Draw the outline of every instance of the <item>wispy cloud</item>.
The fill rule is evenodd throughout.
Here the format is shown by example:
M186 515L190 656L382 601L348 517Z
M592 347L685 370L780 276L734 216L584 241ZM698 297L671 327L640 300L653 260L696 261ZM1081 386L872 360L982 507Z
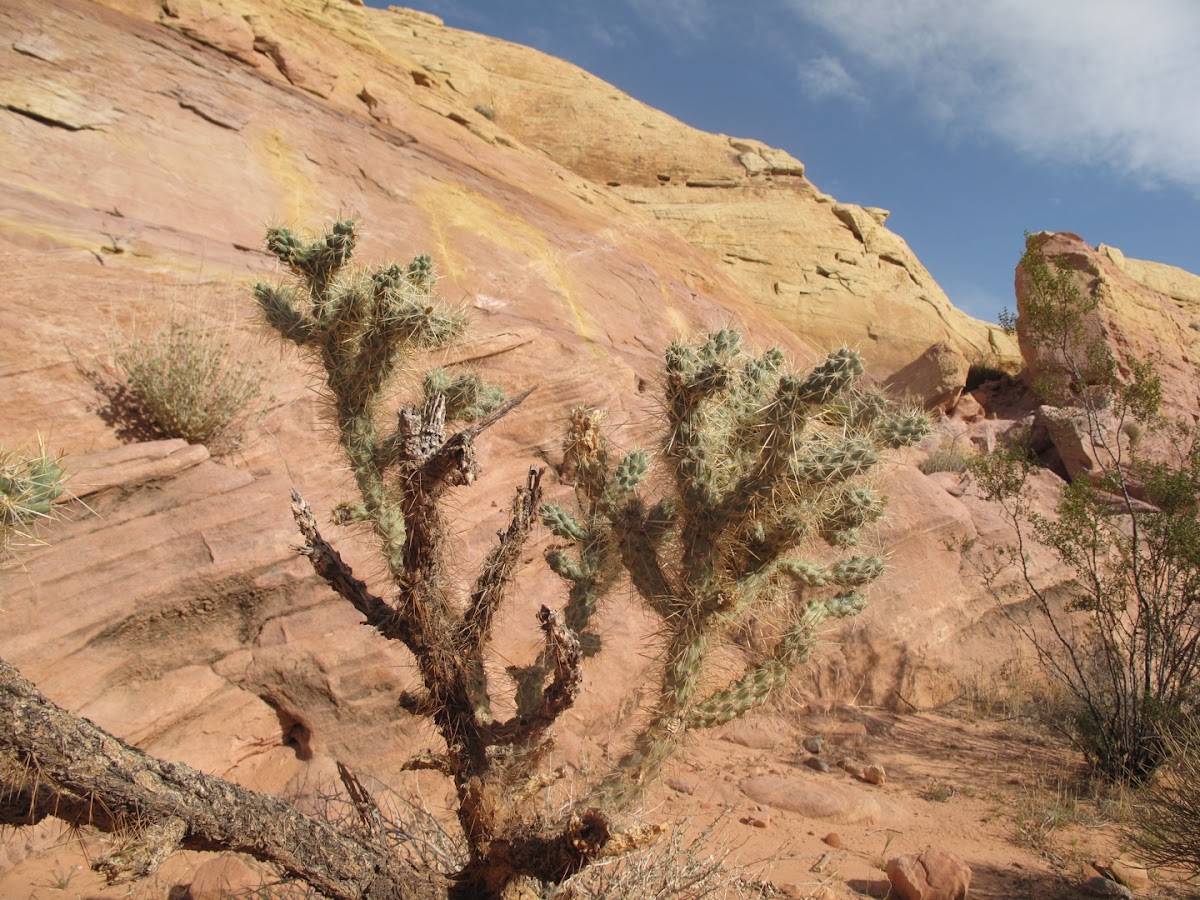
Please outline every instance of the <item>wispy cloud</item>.
M816 100L835 99L846 99L859 103L865 102L865 98L857 82L847 71L839 59L827 54L823 54L801 63L797 66L797 75L802 87L809 96Z
M674 43L679 43L681 39L700 40L707 36L715 20L714 0L626 0L635 14L661 31Z
M809 25L817 25L832 38L837 53L800 72L806 89L834 96L886 83L889 92L906 91L926 114L951 130L988 135L1030 155L1068 162L1105 165L1127 176L1148 182L1173 181L1200 192L1200 3L1189 0L1008 0L974 3L951 0L781 0Z
M633 39L634 33L626 25L606 23L592 17L583 30L594 42L603 47L609 49L623 46L627 44Z

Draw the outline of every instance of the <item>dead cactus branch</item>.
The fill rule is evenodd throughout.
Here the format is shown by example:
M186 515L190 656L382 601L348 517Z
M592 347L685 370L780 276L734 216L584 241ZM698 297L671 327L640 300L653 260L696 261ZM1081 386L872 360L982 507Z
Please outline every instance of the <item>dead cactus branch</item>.
M0 762L3 774L2 824L31 824L51 815L76 826L89 825L118 837L122 850L102 857L93 865L113 882L149 874L176 849L241 852L274 865L332 898L444 898L446 889L433 874L413 872L381 846L346 836L325 821L301 814L286 802L250 791L182 765L155 759L52 703L6 662L0 661Z

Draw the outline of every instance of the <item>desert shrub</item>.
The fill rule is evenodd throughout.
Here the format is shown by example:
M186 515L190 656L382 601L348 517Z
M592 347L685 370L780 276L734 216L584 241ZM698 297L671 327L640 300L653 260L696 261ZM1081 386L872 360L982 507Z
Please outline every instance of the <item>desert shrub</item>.
M1020 449L1003 448L971 465L988 497L1002 504L1016 542L1001 550L1001 565L983 573L993 587L1000 569L1012 566L1022 575L1001 608L1032 644L1044 669L1072 696L1074 711L1065 729L1096 773L1115 781L1143 782L1162 764L1171 735L1197 708L1197 678L1200 674L1200 525L1196 517L1200 486L1200 432L1194 424L1168 421L1158 412L1162 389L1151 365L1126 358L1124 377L1087 318L1098 301L1083 297L1069 270L1056 270L1041 254L1037 237L1030 236L1020 264L1032 286L1023 326L1034 345L1054 350L1054 361L1039 377L1035 388L1044 401L1080 409L1088 425L1084 439L1100 469L1089 477L1081 475L1065 488L1052 516L1031 508L1025 482L1034 464ZM1050 550L1074 575L1068 584L1047 589L1031 576L1027 550L1035 544ZM1161 441L1160 451L1150 457L1141 441L1119 439L1131 432L1153 432Z
M124 418L137 420L144 437L175 438L208 445L215 453L235 449L251 416L251 405L261 392L261 370L251 358L233 352L230 341L217 330L203 325L195 315L176 310L162 327L147 337L135 338L114 353L114 360L123 382Z

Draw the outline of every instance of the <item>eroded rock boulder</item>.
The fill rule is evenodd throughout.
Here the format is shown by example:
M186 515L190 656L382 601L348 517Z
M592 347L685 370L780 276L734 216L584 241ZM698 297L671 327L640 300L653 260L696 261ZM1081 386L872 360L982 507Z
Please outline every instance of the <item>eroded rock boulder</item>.
M945 341L939 341L926 349L917 359L900 369L887 380L888 390L894 395L911 398L920 403L927 409L947 412L955 406L965 387L970 364L966 356Z
M885 870L892 888L900 900L966 900L971 882L971 868L956 854L944 850L928 849L918 854L909 854L893 858L887 862Z

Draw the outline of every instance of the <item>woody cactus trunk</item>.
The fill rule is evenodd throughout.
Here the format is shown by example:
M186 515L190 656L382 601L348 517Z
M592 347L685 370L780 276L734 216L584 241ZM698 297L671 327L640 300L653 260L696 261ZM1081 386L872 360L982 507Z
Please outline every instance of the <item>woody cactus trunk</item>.
M879 556L852 554L834 562L811 562L793 555L794 548L817 537L838 549L856 544L859 529L881 515L883 504L861 477L879 460L880 448L908 444L928 431L924 416L894 411L879 393L854 389L863 367L857 352L842 348L805 376L790 372L780 350L745 354L736 331L716 331L695 347L676 342L665 352L665 432L658 454L660 497L644 498L652 456L638 449L613 463L598 411L578 410L572 415L565 456L576 483L577 510L542 503L541 471L532 470L513 503L511 523L483 564L467 597L454 598L443 552L447 534L438 504L449 487L471 484L479 471L473 439L524 399L508 400L472 376L427 375L422 405L401 408L390 431L380 430L376 408L400 361L417 350L458 340L466 323L435 301L429 259L352 273L346 269L356 240L353 222L340 222L320 241L304 243L283 227L270 230L267 246L299 277L298 287L257 286L257 300L272 328L321 360L339 437L362 497L341 516L371 524L388 563L395 595L387 601L369 594L322 539L299 497L295 507L314 567L386 637L403 642L416 658L425 691L400 698L404 710L433 720L446 749L413 762L452 777L470 860L454 882L471 895L498 896L526 880L560 882L593 860L651 839L654 828L618 833L611 817L636 798L689 731L725 723L766 702L813 649L817 629L827 617L855 615L866 605L861 590L884 571ZM539 772L553 722L572 704L582 682L581 660L602 649L593 621L606 595L626 578L661 622L662 657L657 701L628 753L561 821L549 821L533 796L554 777ZM510 667L517 712L503 721L494 718L485 660L494 620L537 514L563 544L545 553L550 567L570 585L562 614L544 607L538 615L546 646L530 665ZM713 684L707 668L737 627L752 616L779 624L772 647L729 684ZM447 422L455 416L475 420L448 438Z

